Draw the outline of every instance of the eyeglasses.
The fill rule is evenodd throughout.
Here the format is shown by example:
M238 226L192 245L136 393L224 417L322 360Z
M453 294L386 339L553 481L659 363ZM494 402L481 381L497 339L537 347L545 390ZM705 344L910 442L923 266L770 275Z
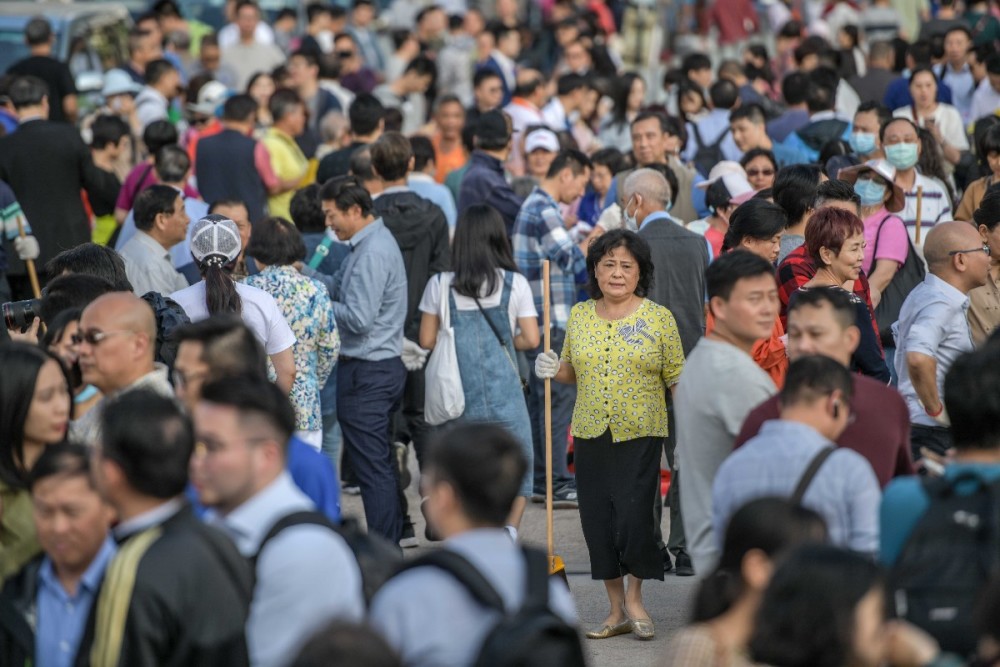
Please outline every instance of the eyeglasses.
M187 387L191 385L191 383L203 380L207 374L206 372L186 374L179 370L174 369L172 379L174 387L179 389Z
M754 169L746 171L747 177L753 177L762 176L769 177L774 175L775 171L772 169Z
M134 335L136 332L125 330L119 330L103 332L98 330L91 330L84 332L79 332L71 336L71 340L74 345L78 345L85 342L93 346L97 345L107 338L113 335L123 334Z
M987 255L991 254L990 253L990 246L987 244L983 244L983 246L977 248L962 250L957 250L949 252L948 255L951 256L970 253L983 252Z

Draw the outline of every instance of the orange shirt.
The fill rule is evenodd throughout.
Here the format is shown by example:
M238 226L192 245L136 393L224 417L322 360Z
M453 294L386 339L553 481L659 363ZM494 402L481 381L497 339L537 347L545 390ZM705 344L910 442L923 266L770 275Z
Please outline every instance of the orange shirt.
M435 135L432 139L432 144L435 151L435 161L436 169L434 177L436 182L443 184L446 178L449 173L462 167L466 164L468 157L460 140L456 145L456 147L447 153L443 153L440 146L441 140L440 135Z
M782 388L789 364L785 346L781 341L784 331L780 318L776 318L770 337L756 342L752 349L752 358L771 378L779 389ZM706 337L714 328L714 318L710 310L706 313Z

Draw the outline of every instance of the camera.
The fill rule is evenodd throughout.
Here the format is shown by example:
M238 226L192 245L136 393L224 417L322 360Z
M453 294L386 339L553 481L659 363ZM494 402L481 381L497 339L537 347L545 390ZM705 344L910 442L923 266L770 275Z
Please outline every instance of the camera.
M23 301L4 303L0 308L7 330L13 331L26 332L31 325L35 317L40 317L41 299L32 299Z

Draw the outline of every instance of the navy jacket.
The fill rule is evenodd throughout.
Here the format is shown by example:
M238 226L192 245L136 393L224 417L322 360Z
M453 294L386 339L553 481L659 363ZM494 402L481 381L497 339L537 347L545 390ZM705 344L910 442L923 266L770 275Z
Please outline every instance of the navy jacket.
M493 206L502 216L509 237L512 235L514 224L524 199L517 196L505 179L503 165L498 159L476 149L472 155L460 188L457 208L459 217L472 205L482 203Z

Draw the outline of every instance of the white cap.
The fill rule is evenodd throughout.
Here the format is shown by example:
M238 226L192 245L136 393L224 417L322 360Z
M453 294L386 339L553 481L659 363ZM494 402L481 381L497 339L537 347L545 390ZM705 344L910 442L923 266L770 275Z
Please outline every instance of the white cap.
M530 133L525 140L525 154L529 154L536 150L541 149L557 153L560 149L559 141L555 133L547 129L539 129Z
M732 161L720 161L711 170L708 179L696 185L701 189L706 189L711 185L727 174L734 175L742 175L746 180L746 174L744 169L738 162Z
M196 222L192 231L190 245L193 257L197 263L213 262L220 267L227 265L236 259L239 255L242 245L239 230L235 222L218 214L209 214Z
M189 111L207 116L213 116L220 105L225 101L228 96L229 92L226 86L220 82L216 81L209 81L200 88L197 97L197 103L189 103L187 107Z
M128 73L120 69L112 69L105 73L101 93L102 97L106 98L126 93L136 95L141 90L142 86L135 82Z

